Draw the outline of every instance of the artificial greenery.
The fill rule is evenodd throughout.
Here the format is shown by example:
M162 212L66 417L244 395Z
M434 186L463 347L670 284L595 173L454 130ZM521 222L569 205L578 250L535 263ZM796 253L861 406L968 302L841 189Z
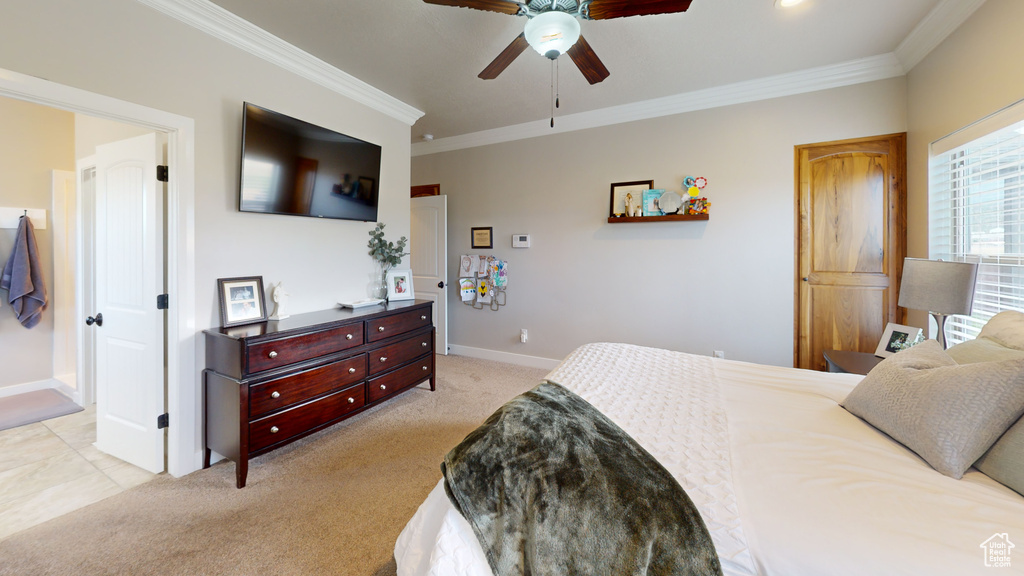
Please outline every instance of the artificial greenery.
M410 254L404 251L408 241L406 237L402 236L397 243L390 242L385 239L383 230L386 224L378 222L374 230L369 232L371 238L368 244L369 252L372 258L380 264L383 274L386 275L389 270L401 263L403 256Z

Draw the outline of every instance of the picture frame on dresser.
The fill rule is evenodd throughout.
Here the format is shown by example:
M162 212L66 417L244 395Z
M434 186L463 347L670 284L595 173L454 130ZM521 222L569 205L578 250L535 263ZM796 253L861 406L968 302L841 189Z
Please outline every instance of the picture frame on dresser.
M267 321L267 312L265 304L265 296L262 276L240 277L218 279L218 292L222 327L230 327Z
M389 271L386 277L387 293L388 301L414 300L414 294L413 275L411 269L399 269Z

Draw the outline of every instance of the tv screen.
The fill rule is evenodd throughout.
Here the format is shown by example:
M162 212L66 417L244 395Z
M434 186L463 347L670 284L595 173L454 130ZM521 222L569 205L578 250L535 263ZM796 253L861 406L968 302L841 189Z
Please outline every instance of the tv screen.
M245 102L244 109L239 208L243 212L254 212L355 220L372 222L377 220L378 190L382 147Z

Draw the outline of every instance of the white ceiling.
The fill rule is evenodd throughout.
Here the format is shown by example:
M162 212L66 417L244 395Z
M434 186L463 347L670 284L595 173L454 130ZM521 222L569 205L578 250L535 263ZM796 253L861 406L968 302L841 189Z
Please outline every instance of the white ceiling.
M936 43L985 0L809 0L792 10L775 9L772 0L694 0L687 13L581 22L582 33L612 74L604 82L590 86L567 57L559 59L560 117L704 90L886 55L892 56L913 31L930 26L929 39ZM424 113L411 129L414 143L428 133L441 140L538 121L546 123L551 111L551 64L529 48L495 80L480 80L476 75L522 31L525 18L469 9L426 4L420 0L212 0L218 6Z

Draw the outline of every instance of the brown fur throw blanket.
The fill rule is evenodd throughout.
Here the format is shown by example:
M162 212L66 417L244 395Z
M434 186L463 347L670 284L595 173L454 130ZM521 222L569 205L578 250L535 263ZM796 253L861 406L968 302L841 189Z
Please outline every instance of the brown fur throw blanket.
M662 465L620 428L583 399L559 385L547 381L503 406L445 456L442 466L448 498L473 527L495 576L658 576L721 575L721 566L703 520L685 492Z

